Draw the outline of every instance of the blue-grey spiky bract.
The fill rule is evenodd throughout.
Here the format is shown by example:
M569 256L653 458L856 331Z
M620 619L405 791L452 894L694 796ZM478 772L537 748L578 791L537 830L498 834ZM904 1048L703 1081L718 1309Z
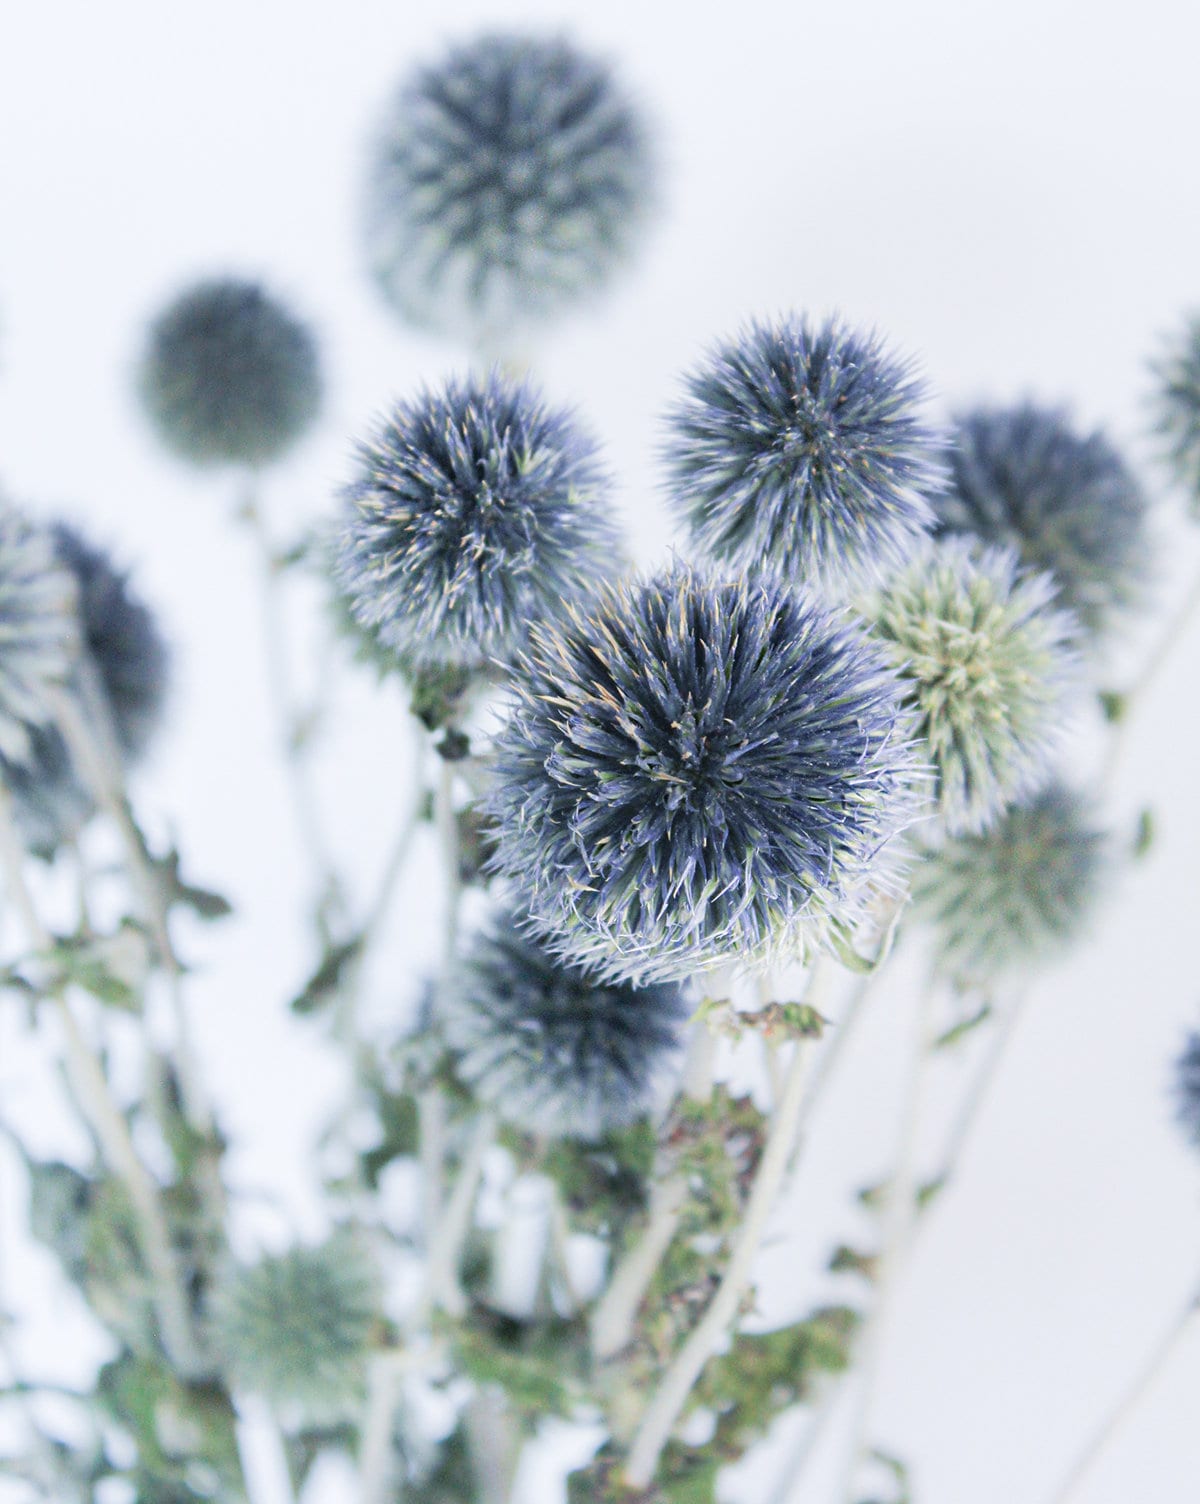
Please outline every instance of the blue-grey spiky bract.
M106 553L86 540L75 528L59 522L50 529L55 556L74 578L83 646L95 667L125 766L133 766L141 756L161 718L167 687L168 651L152 614L130 589L126 575L117 569ZM89 817L94 805L57 728L29 727L30 755L23 763L12 763L0 755L0 773L14 797L15 817L28 848L48 856Z
M1200 1150L1200 1032L1191 1032L1175 1064L1175 1079L1174 1083L1177 1121L1190 1143Z
M1059 584L1060 603L1074 611L1091 636L1104 630L1118 610L1137 602L1145 587L1149 565L1147 505L1143 491L1118 452L1101 432L1079 434L1063 411L1028 403L1010 408L981 408L960 417L952 427L949 484L935 500L941 530L977 537L989 543L1015 547L1024 565L1049 572Z
M948 973L964 981L986 983L1008 972L1030 968L1066 949L1086 932L1111 869L1111 846L1089 802L1057 780L1026 804L1010 808L986 833L948 839L917 867L913 882L915 911L931 924L939 960Z
M1194 316L1186 321L1153 368L1157 383L1154 395L1158 431L1166 441L1168 457L1180 481L1187 491L1193 511L1200 512L1200 316Z
M477 937L457 970L441 1018L458 1077L505 1120L529 1132L594 1140L639 1118L651 1107L654 1088L679 1043L687 1008L680 987L670 982L640 987L606 981L556 960L541 946L520 935L515 918L505 915Z
M440 60L417 71L396 94L374 147L367 201L368 255L379 287L403 318L486 342L503 337L515 326L552 315L604 280L630 249L645 216L653 175L649 137L638 111L606 64L565 40L515 34L489 34L450 49Z
M876 336L851 330L835 318L816 325L792 315L772 323L754 323L735 338L718 345L686 379L684 399L670 412L666 455L671 505L698 544L714 557L750 568L771 567L790 579L817 581L832 589L876 579L902 562L933 524L934 514L926 494L939 478L940 441L922 416L923 388L908 362L891 353Z
M316 340L310 329L256 281L217 277L189 287L159 314L150 327L138 377L142 403L162 442L180 458L197 465L238 464L258 467L280 457L315 420L322 400L322 384Z
M1079 625L1072 615L1055 607L1056 583L1045 573L1021 569L1015 552L949 536L928 543L863 609L908 687L908 697L937 775L937 806L949 834L981 832L1011 804L1033 794L1050 777L1049 757L1061 732L1071 692L1077 682Z
M79 642L73 577L57 556L51 535L0 499L0 754L14 764L27 761L33 753L31 728L46 726L52 718L51 694L68 679Z
M607 478L597 459L596 446L569 411L549 407L532 384L493 373L484 379L453 380L410 401L398 403L359 449L356 475L344 489L336 571L339 587L360 624L409 662L473 665L510 654L531 625L593 589L621 552L607 503Z
M907 734L901 687L882 654L860 631L770 579L756 583L674 567L654 580L613 585L592 606L535 630L515 678L513 711L498 738L490 807L496 823L496 869L514 884L554 954L614 977L666 980L726 961L756 962L822 945L857 916L857 905L890 839L911 818L915 759Z
M215 1294L213 1310L214 1341L235 1389L260 1395L276 1406L294 1408L309 1424L330 1423L351 1417L363 1403L370 1343L381 1309L380 1283L374 1262L357 1236L344 1230L317 1246L296 1246L281 1254L263 1257L257 1264L231 1269Z

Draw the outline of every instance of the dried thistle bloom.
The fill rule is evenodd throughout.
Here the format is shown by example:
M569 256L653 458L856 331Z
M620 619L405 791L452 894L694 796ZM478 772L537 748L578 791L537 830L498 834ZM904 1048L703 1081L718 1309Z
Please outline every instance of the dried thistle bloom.
M502 337L515 326L546 318L604 281L631 249L645 215L653 176L648 134L637 110L607 66L564 40L498 32L452 48L435 64L421 68L399 88L374 146L368 190L367 237L370 263L383 294L406 320L485 341Z
M356 477L344 488L336 574L337 585L361 626L409 663L477 665L512 652L531 625L592 590L621 550L607 513L607 479L597 459L595 445L569 411L549 408L533 385L494 373L482 380L453 381L396 407L359 448Z
M1166 441L1168 458L1178 478L1189 494L1193 510L1200 512L1200 316L1194 316L1186 321L1152 369L1157 382L1155 397L1157 430Z
M553 954L611 977L666 981L714 964L800 954L840 936L852 921L885 846L912 815L915 757L906 735L901 687L882 653L861 632L769 580L758 584L674 568L655 580L609 587L594 604L534 630L516 678L513 711L498 738L490 810L497 824L496 870L514 882Z
M26 762L33 754L31 729L47 725L52 717L50 701L53 690L67 681L78 642L73 577L56 556L51 536L0 500L0 754L12 763Z
M235 1388L260 1395L276 1406L295 1408L309 1424L334 1423L356 1413L364 1400L370 1341L381 1308L378 1274L362 1243L353 1235L342 1230L320 1246L297 1246L280 1255L263 1257L257 1264L233 1269L214 1296L214 1341Z
M915 910L933 926L938 955L946 972L963 981L985 983L1011 971L1037 966L1077 941L1085 932L1112 866L1109 844L1089 803L1057 781L1026 804L1011 808L983 834L954 837L929 854L916 870L913 886Z
M903 562L934 523L934 513L926 494L939 478L940 442L922 416L924 389L909 363L890 352L875 335L852 330L834 318L816 326L792 315L775 323L757 323L720 345L685 380L686 396L670 413L665 454L673 509L699 545L714 557L753 569L772 567L789 579L807 579L833 590L874 581Z
M637 988L625 983L609 983L555 960L543 947L520 936L515 918L505 915L475 941L455 975L441 1020L455 1058L455 1072L482 1102L494 1108L504 1120L528 1132L594 1140L641 1117L650 1109L655 1084L678 1045L687 1008L679 986L666 983Z
M950 484L936 501L941 529L1016 548L1023 565L1049 572L1058 583L1060 603L1074 612L1092 637L1102 631L1120 609L1135 603L1144 590L1149 564L1146 499L1138 483L1103 433L1078 434L1062 411L1026 404L1009 409L979 409L958 419L951 432Z
M946 537L926 545L864 609L902 678L937 777L937 804L947 832L954 835L983 831L1010 805L1034 793L1049 777L1049 762L1077 674L1078 625L1073 616L1053 606L1057 588L1046 573L1022 571L1012 550L981 547L965 539Z
M231 278L205 280L185 290L151 324L139 374L139 392L144 408L163 443L180 458L200 466L227 464L260 466L277 458L293 444L315 420L321 404L322 386L316 341L310 329L258 283Z
M1175 1092L1177 1121L1191 1144L1200 1149L1200 1032L1191 1032L1175 1064Z
M54 553L74 579L83 646L96 669L123 761L130 768L142 755L161 718L166 693L168 654L151 612L130 591L126 575L118 571L106 553L90 544L77 530L61 522L49 529ZM53 726L29 728L30 756L21 764L0 756L0 775L13 796L15 817L25 843L34 852L47 857L93 813L93 800L76 769L60 732Z

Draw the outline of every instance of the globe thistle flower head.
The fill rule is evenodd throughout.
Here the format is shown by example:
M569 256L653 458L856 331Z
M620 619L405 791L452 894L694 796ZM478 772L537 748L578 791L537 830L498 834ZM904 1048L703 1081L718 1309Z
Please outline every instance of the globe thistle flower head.
M1015 547L1024 565L1049 572L1058 583L1060 603L1075 612L1091 638L1101 634L1121 610L1136 603L1145 590L1150 567L1146 496L1121 457L1101 432L1080 435L1060 410L1025 404L1012 408L981 408L959 418L952 428L949 484L936 499L940 531L965 534L992 544Z
M1191 1032L1175 1064L1175 1082L1176 1116L1180 1127L1192 1145L1200 1150L1200 1032Z
M1193 510L1200 513L1200 316L1194 316L1186 322L1152 370L1158 382L1154 397L1158 432L1166 442L1167 456L1180 482L1188 491Z
M756 569L765 567L836 590L873 581L904 561L935 521L926 493L939 480L940 441L922 418L923 387L908 363L891 353L875 335L858 333L833 318L817 326L793 315L774 323L757 323L717 348L685 380L685 396L670 413L665 454L673 508L698 545L715 558Z
M67 680L79 645L74 583L70 571L58 560L51 536L0 500L0 755L15 763L26 762L33 752L31 729L47 725L52 718L51 699L53 691Z
M354 1414L363 1402L370 1341L380 1313L379 1279L372 1260L355 1236L342 1230L321 1246L299 1246L231 1271L214 1297L213 1338L235 1388L261 1396L274 1405L294 1409L310 1424L331 1423Z
M607 483L593 444L570 412L549 407L531 384L493 374L454 382L397 405L359 450L356 477L345 487L336 580L359 624L409 663L476 665L510 654L532 624L593 588L621 550L607 511Z
M161 718L166 693L168 653L152 614L129 589L127 577L116 569L109 557L68 524L56 523L49 532L56 559L72 575L83 644L97 672L124 764L132 767L142 755ZM13 797L15 819L28 849L47 858L91 816L94 804L76 769L60 732L54 726L29 726L29 755L19 764L0 755L0 774Z
M932 925L940 962L949 974L966 982L987 983L1005 974L1035 966L1069 947L1084 935L1111 871L1111 847L1089 804L1061 783L1053 782L1027 803L1011 807L985 833L949 838L917 867L913 882L914 909Z
M1073 616L1053 606L1057 587L1047 574L1021 570L1012 550L983 547L952 536L928 544L863 609L908 687L908 697L937 776L936 801L947 833L957 835L985 830L1011 804L1033 794L1049 777L1049 762L1078 673L1078 625Z
M367 201L367 244L372 270L383 294L405 320L480 340L502 338L515 327L547 318L605 281L632 248L648 207L653 176L649 135L634 105L606 64L560 38L496 33L451 48L439 61L416 72L397 92L374 148Z
M608 982L555 960L544 947L522 936L518 918L505 914L475 940L457 971L442 1014L442 1028L455 1057L455 1073L482 1101L524 1132L595 1140L634 1121L650 1109L655 1086L678 1047L687 1008L681 988L670 982L637 988L625 982Z
M139 391L143 406L160 439L179 458L199 466L230 464L260 466L276 459L298 439L317 417L323 395L316 341L311 331L257 282L230 278L205 280L187 289L162 311L151 326L139 373Z
M881 652L853 627L770 580L754 583L675 568L654 580L610 586L594 604L534 630L515 679L513 711L498 738L490 811L496 823L496 869L523 892L533 928L563 960L617 978L668 980L723 962L757 963L826 943L856 919L870 879L885 876L880 853L913 813L917 760L906 735L901 687Z

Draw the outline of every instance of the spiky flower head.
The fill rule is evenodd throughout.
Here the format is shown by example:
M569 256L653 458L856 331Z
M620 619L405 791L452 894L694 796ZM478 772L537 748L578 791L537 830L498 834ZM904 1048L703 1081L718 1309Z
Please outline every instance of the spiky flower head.
M261 466L281 456L314 421L321 405L322 385L316 340L308 327L256 281L217 277L190 286L160 313L150 327L139 373L139 391L143 406L163 443L180 458L199 466L230 464Z
M1144 588L1150 563L1145 494L1118 452L1101 432L1079 434L1062 411L1026 403L1012 408L981 408L958 418L951 430L950 481L936 501L940 529L1015 548L1025 565L1051 573L1058 583L1060 602L1074 612L1092 637L1103 630L1119 610L1136 602Z
M70 571L58 560L51 536L0 499L0 755L15 763L27 761L33 753L31 729L46 725L52 718L51 698L53 690L68 679L78 642L74 584Z
M1195 1147L1200 1148L1200 1032L1191 1032L1175 1064L1175 1092L1177 1121L1188 1139Z
M615 977L666 980L726 961L756 962L824 943L851 922L883 848L911 816L915 761L901 706L902 688L880 652L862 633L772 580L733 579L675 567L652 581L611 586L592 606L535 630L517 676L512 714L498 738L491 809L497 825L496 869L518 886L534 924L557 956Z
M645 217L653 176L649 135L633 103L605 63L560 38L496 32L453 47L438 61L415 72L397 92L375 144L368 187L367 240L370 263L383 294L406 320L483 341L502 337L515 326L546 318L603 282L628 253Z
M1076 679L1079 629L1073 615L1055 608L1056 584L1046 573L1022 570L1013 550L983 547L963 538L948 537L927 544L863 609L907 686L907 696L937 775L936 799L947 832L953 835L983 831L1013 802L1033 794L1049 777L1049 762Z
M529 1132L594 1140L643 1116L651 1106L654 1087L678 1045L687 1008L680 987L670 982L638 988L622 982L603 982L590 973L558 963L544 947L521 936L515 917L505 914L475 940L455 975L441 1018L458 1077L505 1120Z
M234 1387L263 1397L276 1406L294 1408L310 1423L329 1423L353 1415L363 1401L370 1341L381 1310L378 1273L362 1242L353 1234L342 1230L319 1246L298 1246L230 1271L214 1297L213 1330L217 1352L222 1356Z
M816 325L791 315L772 323L753 323L738 336L715 347L704 362L685 378L685 396L668 415L669 433L665 448L672 507L700 546L716 558L754 569L772 567L788 578L819 582L831 590L875 580L904 560L933 524L934 514L925 493L938 481L940 442L922 416L924 389L908 362L892 353L876 335L852 330L835 318Z
M1089 803L1057 780L1027 803L1009 808L987 832L948 839L917 867L913 882L915 910L932 925L940 962L950 975L967 982L987 983L1006 973L1036 966L1072 945L1085 933L1111 868L1111 849Z
M1152 369L1158 384L1154 395L1158 431L1166 441L1168 457L1179 480L1188 491L1193 510L1200 513L1200 314L1187 320Z
M160 720L166 696L168 661L167 649L150 610L130 591L127 575L117 569L108 555L67 524L57 523L49 530L55 555L74 579L83 646L96 670L125 766L132 766L139 760ZM94 803L73 763L61 734L54 726L29 727L29 757L21 764L0 756L0 774L13 796L15 816L26 845L38 854L49 855L91 815Z
M569 411L549 407L533 385L493 372L484 379L453 380L408 402L399 402L358 450L357 474L344 489L336 580L358 622L408 662L474 665L510 654L532 624L593 589L621 551L607 509L607 479L597 459L596 446Z

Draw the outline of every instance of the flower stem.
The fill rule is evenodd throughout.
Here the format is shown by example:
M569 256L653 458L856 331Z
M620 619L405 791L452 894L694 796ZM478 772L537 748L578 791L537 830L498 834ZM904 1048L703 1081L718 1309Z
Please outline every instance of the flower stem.
M670 1175L656 1180L651 1191L647 1222L641 1234L617 1265L605 1292L592 1314L590 1329L592 1351L596 1361L603 1362L621 1352L631 1341L637 1313L658 1268L673 1240L687 1200L687 1185L682 1176Z
M1093 1467L1131 1418L1158 1378L1189 1329L1200 1308L1200 1285L1191 1291L1128 1388L1101 1423L1077 1457L1069 1472L1052 1497L1051 1504L1068 1504Z

